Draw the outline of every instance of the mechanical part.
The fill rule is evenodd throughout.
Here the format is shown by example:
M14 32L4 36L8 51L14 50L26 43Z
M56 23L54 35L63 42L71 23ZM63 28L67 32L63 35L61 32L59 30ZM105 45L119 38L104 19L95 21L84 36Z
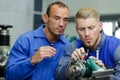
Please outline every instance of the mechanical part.
M4 77L5 67L7 60L10 48L10 39L9 30L6 29L11 28L14 26L8 25L0 25L0 80L5 80Z
M11 28L13 27L10 25L0 25L0 29L1 27L0 32L0 66L5 66L7 59L10 48L10 44L9 40L10 40L9 30L6 29Z
M104 71L104 69L102 67L95 63L95 59L91 58L90 58L86 61L82 60L78 60L73 63L72 62L71 68L72 66L72 75L77 78L80 77L78 78L83 77L90 77L91 76L93 71L98 71L96 72Z
M92 70L86 63L86 61L82 60L77 60L79 61L75 61L75 62L72 66L71 64L72 70L72 72L73 76L77 78L78 77L89 77L92 71Z

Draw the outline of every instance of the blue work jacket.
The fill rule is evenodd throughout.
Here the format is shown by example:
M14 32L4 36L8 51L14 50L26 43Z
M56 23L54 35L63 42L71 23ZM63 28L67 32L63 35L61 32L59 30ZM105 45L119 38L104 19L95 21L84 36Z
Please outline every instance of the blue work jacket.
M76 48L84 47L85 51L88 52L88 56L86 57L86 61L89 56L93 56L99 59L99 60L103 60L101 61L105 64L106 68L114 68L115 72L112 76L111 74L111 79L109 80L120 80L120 39L116 38L113 36L109 36L105 35L102 31L101 35L101 39L98 45L96 50L91 50L84 45L84 43L79 39L78 39L69 45L66 50L66 54L62 57L60 61L56 72L56 76L57 80L66 80L69 78L66 76L66 72L68 67L70 63L71 55ZM89 49L89 53L87 50Z
M26 33L21 35L16 41L11 50L9 55L8 60L6 67L6 80L55 80L55 72L58 62L61 57L62 56L63 56L65 52L65 48L69 43L62 34L57 41L53 44L50 43L46 37L43 29L44 27L44 25L41 25L38 29L31 31L30 31ZM51 46L55 48L56 49L56 53L55 56L54 56L50 58L46 58L42 60L42 61L35 65L32 65L31 61L30 60L31 56L32 56L37 52L35 51L41 47L42 46Z

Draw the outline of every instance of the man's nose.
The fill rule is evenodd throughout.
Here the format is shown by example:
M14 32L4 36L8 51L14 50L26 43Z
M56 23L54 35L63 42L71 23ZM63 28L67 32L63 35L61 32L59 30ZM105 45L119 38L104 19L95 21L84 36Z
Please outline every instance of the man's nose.
M62 19L59 21L59 25L63 26L64 25L64 21Z
M87 30L86 28L85 33L86 36L90 34L88 28Z

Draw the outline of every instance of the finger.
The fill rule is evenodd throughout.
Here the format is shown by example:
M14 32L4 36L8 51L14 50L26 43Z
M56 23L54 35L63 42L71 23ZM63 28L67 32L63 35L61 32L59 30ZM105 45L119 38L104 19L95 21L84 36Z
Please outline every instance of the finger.
M73 54L72 54L75 60L76 58L76 60L79 59L79 56L77 52L75 51L73 51Z
M38 53L39 53L40 58L51 57L55 55L56 52L55 52L56 50L54 50L55 49L48 46L44 46L39 48ZM52 50L53 49L53 50Z
M43 54L42 55L43 58L48 57L50 57L55 56L48 53L45 53Z
M79 49L74 50L76 51L76 55L78 59L83 59L84 55L83 57L81 50Z
M48 52L53 55L57 54L56 53L56 51L54 51L51 49L46 52Z
M83 47L80 48L81 55L87 54L86 53Z
M73 53L71 56L71 60L76 61L74 60L78 60L77 59Z
M105 65L104 64L101 60L97 60L96 63L104 69L106 69Z
M54 52L48 50L40 53L42 54L40 55L43 55L45 57L51 57L55 55Z
M80 58L83 60L86 56L86 53L83 47L81 47L80 50L81 54Z
M78 59L81 55L80 49L76 49L75 52L77 53L78 57Z
M93 56L88 57L91 58L95 60L96 60L98 59Z
M95 62L101 66L103 66L104 65L102 61L100 60L98 60Z
M50 46L44 46L40 47L40 49L45 50L45 51L49 49L55 52L56 52L56 49Z
M52 47L49 46L50 50L53 50L51 51L56 52L56 49Z
M52 47L49 46L45 46L41 48L43 52L48 52L53 55L57 54L56 53L56 49Z

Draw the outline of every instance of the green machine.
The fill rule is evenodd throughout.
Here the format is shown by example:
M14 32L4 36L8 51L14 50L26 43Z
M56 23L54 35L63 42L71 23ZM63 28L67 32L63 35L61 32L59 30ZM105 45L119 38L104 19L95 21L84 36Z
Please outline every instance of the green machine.
M87 61L83 60L79 60L72 62L71 66L72 72L72 76L75 78L70 80L81 80L81 78L87 78L87 80L109 80L110 76L110 75L114 73L114 69L104 69L95 62L97 60L93 58L89 58Z

